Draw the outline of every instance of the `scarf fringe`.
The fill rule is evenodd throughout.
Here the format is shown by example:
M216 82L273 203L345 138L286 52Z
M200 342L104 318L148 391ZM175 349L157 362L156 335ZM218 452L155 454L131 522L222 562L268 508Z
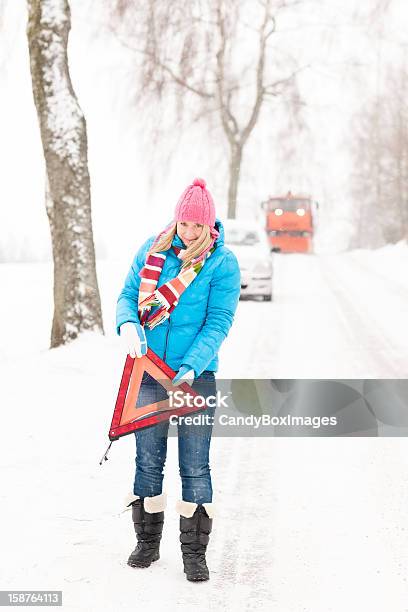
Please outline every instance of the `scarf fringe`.
M160 294L157 293L156 289L152 294L148 295L139 305L139 308L143 314L144 310L149 309L154 306L159 305L164 305L159 296Z
M162 306L159 310L154 313L151 318L146 321L146 324L150 330L154 329L154 327L155 327L167 319L170 315L165 306Z

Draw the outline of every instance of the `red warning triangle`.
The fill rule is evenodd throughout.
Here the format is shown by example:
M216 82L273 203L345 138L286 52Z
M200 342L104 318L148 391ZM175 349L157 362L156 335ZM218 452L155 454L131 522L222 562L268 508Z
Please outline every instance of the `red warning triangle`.
M147 372L163 386L167 392L181 390L193 396L199 395L189 384L183 383L177 386L172 384L172 379L178 374L172 369L149 348L147 354L140 358L133 358L127 355L113 416L109 432L109 439L113 441L124 435L168 419L172 415L181 415L194 412L203 408L185 404L177 408L172 408L168 399L149 404L145 406L136 407L143 373Z

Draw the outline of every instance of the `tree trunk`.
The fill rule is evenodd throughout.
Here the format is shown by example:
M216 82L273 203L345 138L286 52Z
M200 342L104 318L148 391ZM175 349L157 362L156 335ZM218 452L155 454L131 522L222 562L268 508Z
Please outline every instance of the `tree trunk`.
M88 168L86 123L72 87L68 66L67 47L70 25L70 8L67 0L28 0L28 24L27 31L34 101L38 116L46 168L46 208L50 225L54 266L54 313L51 337L51 349L76 338L83 330L103 331L101 305L96 273L91 214L90 183Z
M235 219L236 215L236 211L238 187L240 175L242 158L242 145L238 144L232 144L230 151L229 183L228 196L228 209L227 218Z

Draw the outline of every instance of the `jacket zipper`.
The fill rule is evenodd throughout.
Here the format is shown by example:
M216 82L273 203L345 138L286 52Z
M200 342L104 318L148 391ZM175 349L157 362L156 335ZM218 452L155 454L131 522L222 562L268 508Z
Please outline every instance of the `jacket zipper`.
M164 352L163 361L165 361L167 348L168 338L169 333L171 324L171 322L169 319L169 325L166 334L165 348Z
M166 335L165 348L164 352L163 361L165 361L166 357L167 348L168 340L168 336L170 331L171 323L171 319L169 319L169 324Z

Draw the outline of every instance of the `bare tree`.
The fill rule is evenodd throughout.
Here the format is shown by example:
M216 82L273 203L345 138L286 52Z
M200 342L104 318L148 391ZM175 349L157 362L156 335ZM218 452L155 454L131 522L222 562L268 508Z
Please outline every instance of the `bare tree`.
M233 0L180 0L170 3L150 1L141 4L135 0L115 0L115 30L127 46L142 55L142 74L140 95L152 94L160 100L170 88L177 94L181 113L187 97L193 98L197 120L215 112L229 149L228 217L234 219L236 212L238 189L245 146L258 122L262 108L268 98L280 96L289 91L300 68L282 68L272 54L268 44L276 29L276 20L279 12L295 4L299 4L299 0L255 0L240 3ZM246 63L242 60L246 46L256 65ZM275 78L270 77L275 71Z
M353 154L354 158L354 170L352 180L352 189L356 203L355 212L356 229L351 246L372 248L395 242L408 237L408 132L407 128L408 114L407 98L408 94L408 76L406 48L401 45L401 60L398 65L394 56L392 63L384 56L382 49L386 34L386 21L387 13L394 4L393 0L376 0L368 11L363 11L359 19L373 45L375 60L375 84L370 101L364 105L356 115L352 129L354 140Z
M353 211L354 231L350 243L350 248L377 248L384 245L385 241L382 225L380 201L378 195L381 189L381 178L382 154L379 143L379 136L376 128L378 121L377 116L380 111L377 104L372 104L371 109L365 108L355 116L351 127L351 133L353 134L352 151L354 166L351 178L351 190L355 204Z
M384 99L382 120L383 124L381 145L385 162L381 178L383 183L382 191L383 197L381 202L384 215L388 217L387 236L390 242L394 242L403 238L408 239L408 130L407 126L408 118L408 106L407 102L408 90L408 74L406 65L398 68L393 68L388 75L387 86L388 95Z
M54 312L51 337L51 347L56 347L76 338L80 332L87 330L103 331L100 298L96 274L91 215L90 180L88 172L86 122L73 90L68 67L67 47L71 21L68 0L28 0L28 25L27 29L33 92L39 122L46 169L46 208L50 224L54 265Z
M408 238L408 127L408 71L404 66L389 72L387 80L387 93L379 97L375 96L369 105L364 107L357 116L353 125L355 170L353 176L353 191L355 199L359 204L356 208L356 230L352 246L357 247L374 247Z

